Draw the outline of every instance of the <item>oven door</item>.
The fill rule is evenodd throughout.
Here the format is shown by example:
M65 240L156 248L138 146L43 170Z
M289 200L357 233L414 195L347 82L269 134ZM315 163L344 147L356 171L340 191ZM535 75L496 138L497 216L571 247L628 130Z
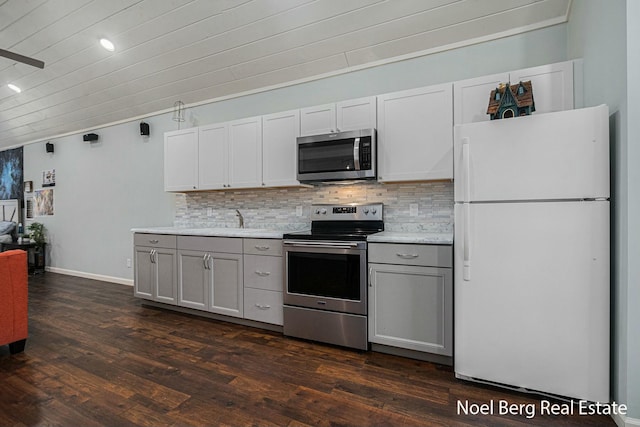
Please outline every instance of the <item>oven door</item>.
M331 311L367 315L366 286L366 270L367 266L366 247L366 242L347 242L284 240L285 258L285 277L284 304L289 305Z

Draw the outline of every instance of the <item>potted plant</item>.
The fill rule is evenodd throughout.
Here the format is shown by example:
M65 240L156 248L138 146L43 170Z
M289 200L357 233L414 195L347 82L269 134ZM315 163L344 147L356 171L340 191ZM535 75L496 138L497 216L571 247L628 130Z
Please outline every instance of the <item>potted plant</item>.
M27 228L30 232L30 237L35 243L38 247L42 247L45 242L45 231L44 224L37 222L32 222Z

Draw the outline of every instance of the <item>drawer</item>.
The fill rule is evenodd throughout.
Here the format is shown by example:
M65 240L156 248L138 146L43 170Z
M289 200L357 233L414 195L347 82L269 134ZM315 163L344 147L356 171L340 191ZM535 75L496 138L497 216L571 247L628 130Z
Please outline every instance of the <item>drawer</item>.
M152 234L142 233L134 233L134 245L137 246L155 247L175 249L177 243L175 235Z
M283 258L275 256L244 255L244 287L276 291L283 291Z
M452 267L452 246L448 245L397 244L376 243L370 243L368 246L368 262L375 263L428 266L439 267Z
M245 238L243 244L243 250L245 254L266 255L278 256L282 256L283 252L282 241L281 239L253 239Z
M242 253L242 239L240 238L217 237L197 236L177 236L177 245L178 249L191 250L206 252L239 253L238 254Z
M244 318L271 324L283 325L283 292L264 290L258 289L244 288Z

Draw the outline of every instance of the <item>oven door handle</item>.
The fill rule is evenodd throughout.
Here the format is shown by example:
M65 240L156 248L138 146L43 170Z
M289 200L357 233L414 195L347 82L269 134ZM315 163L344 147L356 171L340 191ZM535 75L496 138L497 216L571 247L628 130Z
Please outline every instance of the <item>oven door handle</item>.
M285 246L315 248L342 249L349 248L358 248L358 242L329 242L297 241L285 241L283 242Z

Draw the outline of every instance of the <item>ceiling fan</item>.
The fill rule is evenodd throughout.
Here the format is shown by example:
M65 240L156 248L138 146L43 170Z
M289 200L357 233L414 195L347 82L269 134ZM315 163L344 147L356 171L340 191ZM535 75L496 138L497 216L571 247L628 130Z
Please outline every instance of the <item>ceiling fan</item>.
M0 56L29 65L42 69L43 69L45 64L43 61L32 58L2 49L0 49Z

